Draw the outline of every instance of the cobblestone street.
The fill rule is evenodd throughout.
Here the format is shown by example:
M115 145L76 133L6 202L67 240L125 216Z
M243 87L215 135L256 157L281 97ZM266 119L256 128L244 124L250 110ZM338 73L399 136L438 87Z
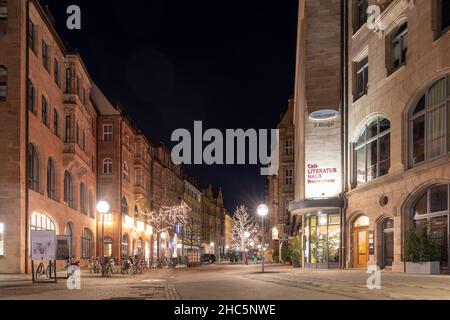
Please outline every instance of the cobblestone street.
M271 265L266 267L266 274L260 274L260 265L240 265L214 264L195 268L151 270L142 275L134 276L116 275L112 278L106 279L83 272L80 290L68 290L64 279L59 280L57 284L32 284L28 276L14 276L0 275L0 299L78 299L101 300L107 299L120 300L149 300L232 299L236 300L251 299L298 299L302 300L331 299L341 300L356 299L368 300L415 299L443 299L450 300L450 275L424 276L382 271L381 289L369 290L366 285L368 274L358 270L316 270L294 269L288 266Z

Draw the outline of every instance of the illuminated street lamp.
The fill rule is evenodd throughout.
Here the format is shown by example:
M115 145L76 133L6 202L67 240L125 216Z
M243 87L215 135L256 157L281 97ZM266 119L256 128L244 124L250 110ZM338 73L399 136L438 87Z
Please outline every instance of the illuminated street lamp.
M105 201L99 201L96 207L97 211L101 214L102 218L102 242L101 240L102 245L101 249L102 269L102 276L104 277L106 274L105 270L104 257L104 231L105 219L105 215L109 212L110 208L109 203Z
M262 225L262 245L263 249L262 254L262 270L261 270L264 274L264 253L265 249L264 230L264 218L268 213L268 209L267 205L263 204L260 204L257 208L257 213L260 217L261 215Z

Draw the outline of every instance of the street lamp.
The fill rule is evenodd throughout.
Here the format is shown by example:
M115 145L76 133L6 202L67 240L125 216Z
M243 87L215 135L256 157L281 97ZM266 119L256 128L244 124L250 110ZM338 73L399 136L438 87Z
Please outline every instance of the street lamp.
M109 212L110 208L109 203L105 201L99 201L96 207L97 211L101 214L102 218L102 239L101 243L102 245L101 249L102 269L102 274L103 278L106 274L105 272L104 255L104 231L105 219L105 215Z
M249 231L245 231L244 233L245 241L245 249L244 247L245 261L246 265L248 265L248 261L247 246L248 239L250 236L250 235Z
M262 254L262 271L264 274L264 251L265 247L264 232L264 218L268 213L268 209L267 205L263 204L260 204L257 208L257 213L260 217L261 215L262 225L262 245L263 249Z

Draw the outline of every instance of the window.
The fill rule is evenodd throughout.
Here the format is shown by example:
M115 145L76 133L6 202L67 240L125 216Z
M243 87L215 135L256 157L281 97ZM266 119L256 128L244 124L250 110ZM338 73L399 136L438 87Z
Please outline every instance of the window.
M44 67L48 72L49 70L49 61L48 50L48 46L46 42L44 41L42 41L42 62Z
M72 222L68 222L66 225L65 230L65 235L70 237L69 244L69 252L73 257L74 253L73 241L74 237L74 226Z
M426 228L425 232L428 232L432 240L437 243L440 249L440 259L441 267L447 267L449 255L448 246L448 240L449 234L448 227L450 211L449 204L450 198L449 185L438 185L428 188L425 192L421 194L411 212L410 226L415 228L416 232L424 231L422 228ZM409 232L409 229L404 230Z
M39 190L39 174L40 166L38 154L37 150L35 146L35 145L30 143L28 147L28 187L33 190L38 192Z
M93 257L93 235L92 231L87 228L84 228L82 232L81 241L81 258L86 259Z
M80 83L80 79L78 76L76 79L76 92L79 98L80 96L81 98L81 91L80 93L81 88Z
M292 155L293 153L293 140L291 139L287 139L285 142L285 155Z
M53 160L51 158L48 160L47 169L47 193L49 198L54 199L56 198L56 191L55 193L56 187L56 179L55 168Z
M64 179L64 201L69 207L74 208L73 191L73 187L72 178L70 174L66 171L65 170Z
M365 125L355 144L354 151L354 169L356 180L356 184L360 185L370 181L376 178L387 174L390 167L390 121L384 118L378 117Z
M0 0L0 21L7 21L8 15L8 1L4 0Z
M55 225L53 221L46 215L39 212L35 212L31 215L30 220L30 230L35 231L51 231L55 230Z
M4 223L0 223L0 256L4 256L5 253L4 252Z
M124 234L122 238L121 249L122 259L126 259L129 255L128 249L129 247L129 239L128 235Z
M367 94L368 82L368 57L365 57L365 58L355 63L355 80L354 101L355 101Z
M76 142L80 147L80 129L78 121L76 124L76 130L75 134Z
M57 85L60 86L59 71L59 64L58 60L54 59L54 80Z
M71 129L71 116L69 115L67 115L65 119L65 142L70 142L72 140Z
M48 125L48 104L47 100L43 95L42 98L42 122L46 125Z
M292 185L293 183L293 171L292 169L289 169L285 170L285 184L288 185Z
M406 56L408 45L407 39L408 29L407 22L404 22L397 27L393 32L393 33L390 37L391 44L390 51L391 49L390 55L391 59L389 69L390 73L396 70L403 65L406 64Z
M72 69L68 68L66 70L66 79L65 81L66 85L65 89L65 93L70 94L68 93L72 93L72 89L71 80L72 79L71 70Z
M123 167L123 179L127 181L129 181L129 171L128 166L126 162L124 162Z
M7 96L7 71L6 67L0 65L0 101L2 100L6 100Z
M354 33L360 29L367 21L368 0L354 0Z
M105 158L103 161L103 174L112 174L112 168L113 162L111 158Z
M123 197L121 203L121 214L124 215L128 215L128 206L127 201L125 197Z
M437 18L438 24L438 28L439 36L444 34L445 33L449 30L450 30L450 2L447 0L438 0L438 20Z
M36 106L35 98L36 94L35 93L36 91L33 82L30 80L28 80L28 96L27 94L28 109L35 114L37 113Z
M80 211L85 214L87 213L86 200L86 188L84 183L80 183Z
M30 20L29 19L28 26L28 44L30 49L36 54L36 27L34 23Z
M103 126L103 141L112 141L113 137L113 125L111 124L106 124L104 125Z
M55 135L58 136L59 136L59 115L55 107L53 114L53 130Z
M415 105L411 108L409 116L409 136L410 134L409 149L410 165L414 165L440 156L450 152L450 128L449 124L450 112L450 76L439 79L433 83L418 100Z

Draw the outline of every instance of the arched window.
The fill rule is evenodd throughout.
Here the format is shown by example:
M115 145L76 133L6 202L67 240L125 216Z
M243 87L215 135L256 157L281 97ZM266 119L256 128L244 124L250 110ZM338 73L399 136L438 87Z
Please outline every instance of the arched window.
M134 209L134 216L137 218L139 215L139 211L137 206L135 206Z
M38 153L36 148L35 145L30 143L28 149L28 187L33 190L35 191L39 191L39 175L40 165Z
M71 83L71 79L72 77L70 68L67 68L66 70L66 74L65 85L66 85L65 89L65 93L71 93L72 89Z
M74 226L72 222L68 222L66 225L65 230L65 235L70 237L69 248L70 254L73 258L74 254L73 240L74 236Z
M428 189L420 196L411 213L411 225L415 230L419 231L426 228L433 240L440 246L441 256L441 267L447 267L449 255L448 249L449 229L448 230L449 220L450 186L446 184L434 186ZM408 228L406 231L409 232Z
M122 236L121 251L122 259L127 258L129 255L129 238L127 234L126 234Z
M121 214L124 215L128 215L128 206L127 201L125 197L123 197L121 201Z
M123 179L128 181L129 179L129 171L128 166L126 162L124 162L123 167Z
M81 258L87 259L93 257L93 239L94 239L92 231L87 228L84 228L82 232L81 241Z
M54 199L56 198L56 179L55 168L53 160L50 158L48 159L47 172L47 193L49 198Z
M103 174L112 174L112 168L113 162L111 158L105 158L103 161Z
M363 184L376 178L387 174L390 167L390 121L385 118L377 117L365 125L354 146L354 169L357 185Z
M82 181L80 184L80 211L85 214L87 213L86 198L86 188L84 183Z
M409 149L410 165L414 165L440 156L450 152L450 128L448 120L450 116L450 75L440 79L427 88L424 93L411 108L409 115Z
M0 65L0 101L2 100L6 100L7 96L7 71L6 67ZM1 6L0 4L0 8L1 10ZM0 14L1 16L1 12L0 10Z
M74 208L73 191L73 184L71 175L66 171L65 170L64 179L64 201L69 207Z
M53 221L46 215L39 212L35 212L31 215L30 220L30 230L37 231L51 231L55 230L55 225Z

